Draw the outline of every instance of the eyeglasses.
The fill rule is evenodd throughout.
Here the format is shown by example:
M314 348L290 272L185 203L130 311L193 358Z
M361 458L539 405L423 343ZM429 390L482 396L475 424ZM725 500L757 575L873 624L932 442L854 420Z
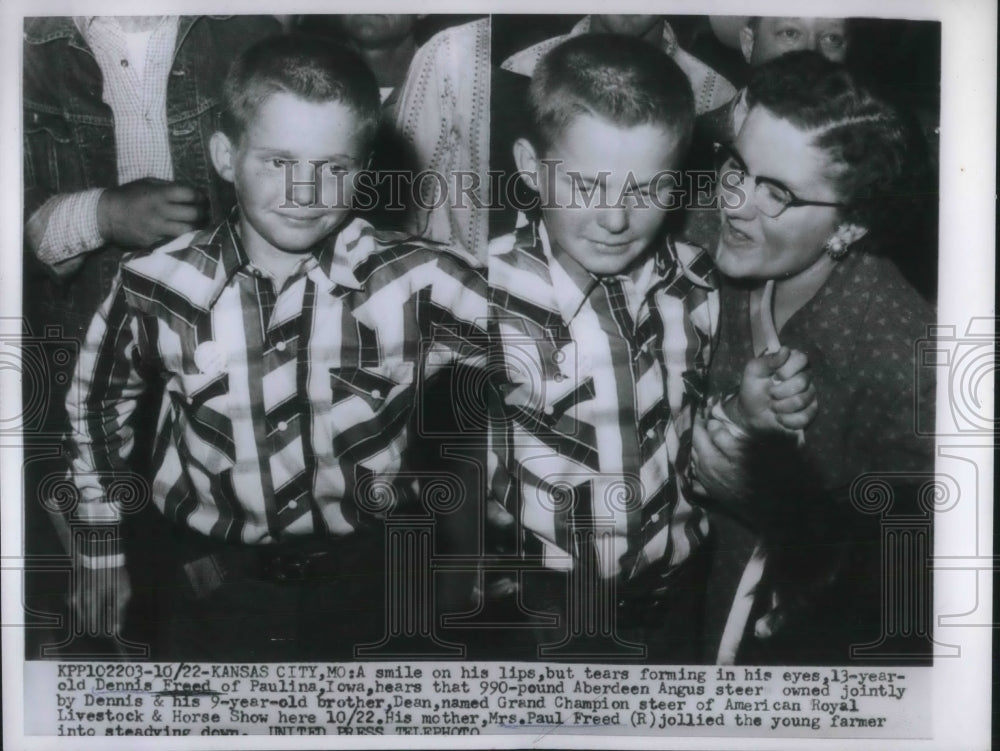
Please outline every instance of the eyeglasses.
M738 185L733 183L731 177L727 180L727 175L737 175L739 185L752 180L754 187L754 200L756 208L765 215L771 218L779 217L786 209L802 206L822 206L844 208L846 204L839 202L828 202L800 199L788 188L779 181L767 177L750 175L742 158L734 148L716 142L715 149L717 175L720 187L732 193ZM723 205L732 208L736 206L725 203L725 198Z

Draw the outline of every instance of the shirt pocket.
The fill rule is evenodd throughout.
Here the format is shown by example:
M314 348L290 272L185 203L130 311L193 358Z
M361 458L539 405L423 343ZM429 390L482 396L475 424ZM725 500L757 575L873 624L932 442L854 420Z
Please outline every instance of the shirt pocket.
M413 381L413 363L404 363L393 366L387 365L376 368L353 366L329 368L332 407L338 407L351 399L358 400L368 406L372 412L376 412L410 386Z
M538 366L517 369L521 378L515 376L513 381L504 385L504 401L516 420L531 424L534 430L557 433L567 436L577 436L581 429L581 420L586 421L589 413L588 404L596 397L595 384L589 361L577 354L574 347L563 349L555 359L557 367L549 369Z
M24 173L25 187L29 189L36 187L43 188L49 192L59 192L63 190L60 178L61 173L69 171L68 164L74 159L73 136L69 123L61 117L50 113L26 110L24 122Z
M235 464L235 445L230 409L229 372L207 374L186 374L178 376L175 383L168 387L175 412L189 454L197 458L211 471L218 471Z

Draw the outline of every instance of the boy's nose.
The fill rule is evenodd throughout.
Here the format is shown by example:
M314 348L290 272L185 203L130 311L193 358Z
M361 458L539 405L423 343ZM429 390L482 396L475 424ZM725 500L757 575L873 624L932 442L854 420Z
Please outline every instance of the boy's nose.
M322 202L322 183L321 179L316 179L315 181L305 180L301 182L297 181L291 185L291 197L293 202L301 207L313 207L317 204Z
M316 190L317 186L310 184L303 185L299 184L292 188L292 201L301 207L310 206L316 202Z
M598 215L597 220L598 224L606 231L610 233L617 234L625 231L629 225L629 210L626 206L618 205L601 209Z

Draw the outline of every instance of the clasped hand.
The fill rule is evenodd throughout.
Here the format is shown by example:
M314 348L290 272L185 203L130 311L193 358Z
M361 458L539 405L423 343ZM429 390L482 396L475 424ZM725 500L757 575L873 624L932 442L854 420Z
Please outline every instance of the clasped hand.
M726 415L736 428L717 418L697 415L693 426L691 463L695 492L722 502L743 500L748 492L747 472L744 463L744 454L749 443L763 437L794 436L807 427L817 415L818 403L806 355L800 351L783 347L776 352L755 358L746 365L738 394L727 400L723 406Z

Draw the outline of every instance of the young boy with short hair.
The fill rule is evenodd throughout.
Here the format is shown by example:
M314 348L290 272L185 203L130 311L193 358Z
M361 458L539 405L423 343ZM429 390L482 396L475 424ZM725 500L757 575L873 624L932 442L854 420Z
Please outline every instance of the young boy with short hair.
M72 474L81 496L76 519L105 532L103 545L84 550L77 560L83 583L76 606L92 614L108 608L117 631L128 597L128 577L113 540L121 512L109 496L116 474L127 468L132 432L128 417L151 379L165 382L153 458L152 501L172 524L178 544L177 579L168 607L167 655L174 659L261 660L350 659L358 642L376 642L384 634L383 547L378 521L404 493L408 423L420 384L450 363L479 361L483 353L471 344L486 313L485 280L459 253L393 233L380 233L350 213L355 176L366 166L380 111L376 80L357 54L322 40L284 35L259 42L237 58L226 81L223 126L211 139L213 165L235 187L239 207L227 221L210 231L187 234L160 248L128 259L111 294L92 323L67 404L72 423Z
M662 51L619 35L585 35L568 40L542 58L531 82L529 107L534 131L514 144L519 175L540 195L537 216L490 244L490 331L495 338L501 420L490 434L495 455L492 495L519 525L522 556L540 564L521 575L521 602L529 611L557 617L558 628L535 629L532 649L542 643L538 657L693 662L699 657L698 634L705 573L699 553L709 531L705 513L692 503L688 469L694 412L704 401L703 387L718 320L718 300L710 257L695 247L672 242L664 225L694 122L693 94L683 73ZM782 362L769 362L765 379L750 379L744 391L759 395ZM770 417L759 413L743 427L762 430ZM505 518L494 505L492 519Z

